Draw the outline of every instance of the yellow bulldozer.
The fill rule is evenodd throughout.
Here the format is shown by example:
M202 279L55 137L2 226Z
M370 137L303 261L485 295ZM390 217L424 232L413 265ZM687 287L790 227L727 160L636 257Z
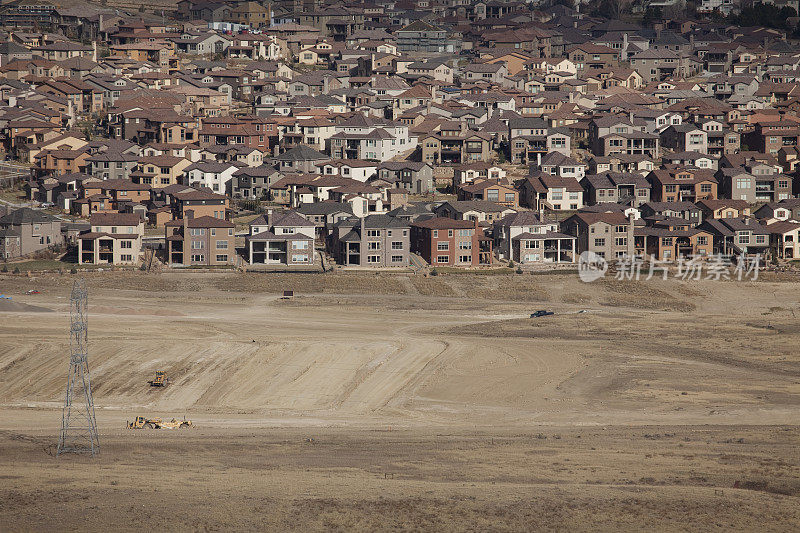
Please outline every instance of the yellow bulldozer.
M155 371L155 378L148 383L153 387L163 387L165 386L170 382L166 375L165 371Z
M143 416L137 416L133 422L127 422L127 429L180 429L193 427L193 421L184 419L180 420L173 418L169 421L164 421L160 418L147 418Z

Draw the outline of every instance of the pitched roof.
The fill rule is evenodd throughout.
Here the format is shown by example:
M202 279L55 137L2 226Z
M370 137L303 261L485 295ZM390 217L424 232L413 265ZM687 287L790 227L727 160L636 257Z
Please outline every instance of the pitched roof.
M45 212L30 209L32 208L23 207L5 215L0 218L0 225L20 225L38 223L49 223L59 220Z

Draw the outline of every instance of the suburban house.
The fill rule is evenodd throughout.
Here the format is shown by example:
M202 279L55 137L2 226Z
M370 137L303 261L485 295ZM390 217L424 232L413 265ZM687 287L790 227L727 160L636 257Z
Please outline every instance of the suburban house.
M98 213L91 216L90 221L91 230L78 235L78 264L87 264L135 265L139 260L144 232L144 222L139 215L131 213Z
M0 217L0 258L7 260L30 254L35 252L63 242L60 220L44 212L26 208L20 208Z
M528 177L519 187L521 198L528 207L535 210L545 209L560 210L578 210L584 206L584 189L574 178L558 176L540 172L538 175Z
M404 220L386 215L370 215L360 219L354 218L344 219L335 225L330 241L331 250L338 263L345 266L408 267L410 259L410 224Z
M176 219L185 218L188 211L191 210L195 217L210 216L223 219L228 219L230 214L229 199L227 196L216 193L208 189L191 189L177 192L171 195L173 200L173 212Z
M174 266L215 266L230 265L235 263L236 255L234 224L226 220L209 216L194 217L192 210L187 210L183 219L175 220L165 224L165 235L167 264Z
M493 223L493 232L498 253L501 258L508 259L521 264L544 263L570 263L576 261L576 237L559 232L559 223L553 219L548 219L543 216L532 211L524 211L510 214Z
M258 217L250 222L248 235L245 240L245 257L249 264L279 265L292 266L310 265L315 263L315 247L316 227L315 223L296 211L275 212L270 209L266 214Z
M770 236L770 246L773 258L785 260L794 260L800 257L800 223L796 222L781 221L777 221L765 226Z
M654 170L647 175L647 179L651 185L651 200L656 201L672 202L677 201L696 201L704 199L716 199L718 182L712 170L688 169L666 169Z
M638 207L650 200L651 188L650 183L641 174L614 172L604 172L585 176L581 183L585 193L585 204L590 205L610 202L623 204Z
M562 222L561 227L563 232L576 238L576 253L592 252L608 260L613 260L625 257L634 257L634 228L636 223L633 217L629 217L621 212L606 212L594 213L582 212L573 215Z
M680 258L689 259L696 257L709 257L713 252L713 235L706 230L691 226L690 222L681 218L666 218L661 220L653 221L642 227L636 227L634 231L634 246L636 254L646 259L652 258L663 261L673 261Z
M205 161L200 162L194 163L184 169L184 175L181 181L184 185L195 187L207 188L216 193L231 195L233 187L234 174L240 169L239 165L227 162Z
M155 189L161 188L179 183L185 169L192 164L186 158L167 155L158 155L156 156L148 156L140 158L136 167L129 175L131 180L135 183L149 185Z
M462 266L466 267L491 264L492 259L491 248L491 240L484 237L483 230L476 221L458 220L441 217L437 217L411 223L411 250L421 256L425 261L434 266Z
M751 254L759 253L765 256L770 249L770 233L766 226L759 223L757 219L746 217L733 218L706 219L698 228L706 231L713 235L714 244L713 249L715 253L726 255Z
M496 203L503 206L514 208L519 207L519 192L509 185L501 183L499 180L478 180L457 187L457 192L458 200L464 201L481 200L485 200Z
M389 183L395 184L394 186L408 190L411 194L426 194L434 190L433 173L433 167L429 164L425 162L403 161L387 161L380 164L377 169L378 178Z

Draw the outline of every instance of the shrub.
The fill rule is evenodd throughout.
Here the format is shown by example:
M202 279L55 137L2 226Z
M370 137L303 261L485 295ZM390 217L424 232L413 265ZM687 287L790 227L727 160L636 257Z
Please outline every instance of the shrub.
M439 273L438 272L435 267L430 271L430 275L433 276L438 276Z
M70 270L70 273L73 274L77 274L77 269L74 267L73 266Z
M3 273L7 273L8 271L8 267L5 265L3 265L2 270Z
M20 271L19 267L15 267L13 271L14 274L19 274L20 272Z
M521 267L518 267L516 270L516 274L523 274L523 271Z

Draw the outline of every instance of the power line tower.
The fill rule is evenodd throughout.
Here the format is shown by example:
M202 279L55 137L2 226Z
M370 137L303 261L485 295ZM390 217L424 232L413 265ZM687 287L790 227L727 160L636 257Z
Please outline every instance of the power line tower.
M70 298L70 315L71 319L70 336L70 347L71 353L65 402L62 414L62 423L58 446L57 455L64 453L88 453L94 455L99 452L99 442L87 358L88 325L87 320L88 292L83 279L78 279L74 283Z

